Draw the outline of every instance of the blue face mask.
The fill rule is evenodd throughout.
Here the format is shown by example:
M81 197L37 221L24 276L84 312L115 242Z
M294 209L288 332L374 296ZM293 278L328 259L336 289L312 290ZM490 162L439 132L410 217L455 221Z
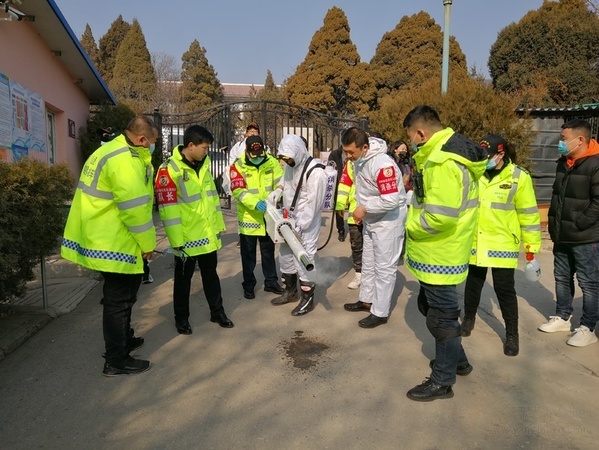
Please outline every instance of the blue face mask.
M497 164L497 163L494 157L490 158L489 157L486 167L487 170L491 170L495 168Z
M257 158L249 158L249 160L252 164L257 165L258 165L264 161L265 159L265 157L259 157Z
M561 140L558 142L557 149L559 153L565 156L567 156L573 152L580 144L575 147L575 148L571 150L570 151L568 147L570 143L574 141L579 138L575 138L567 142Z
M149 150L150 154L154 154L153 153L155 150L155 143L153 144L151 144Z

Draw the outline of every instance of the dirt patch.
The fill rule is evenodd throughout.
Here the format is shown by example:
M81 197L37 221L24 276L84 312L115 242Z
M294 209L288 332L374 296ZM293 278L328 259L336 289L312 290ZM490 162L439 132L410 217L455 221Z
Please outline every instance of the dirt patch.
M325 352L329 349L329 345L319 341L314 338L303 337L304 331L295 331L295 336L288 340L282 341L279 345L285 353L285 357L292 363L295 368L302 370L309 370L317 365Z

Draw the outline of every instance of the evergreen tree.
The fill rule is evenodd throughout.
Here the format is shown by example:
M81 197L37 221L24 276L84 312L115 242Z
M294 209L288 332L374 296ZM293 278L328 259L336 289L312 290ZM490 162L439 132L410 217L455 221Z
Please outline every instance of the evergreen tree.
M284 102L285 100L284 94L281 88L275 85L274 79L270 70L267 70L267 73L263 89L257 93L256 97L261 100L272 101L277 101Z
M441 95L440 77L430 79L419 85L412 86L408 89L402 89L383 98L379 110L370 115L370 127L394 140L399 139L410 140L402 126L403 121L408 112L417 105L427 104L436 109L439 113L444 126L448 126L460 133L476 141L488 133L496 133L501 135L511 143L515 149L518 163L530 167L528 156L530 152L529 145L534 136L531 132L531 120L523 120L516 113L518 99L504 93L496 92L490 84L481 77L450 78L448 91L445 95Z
M441 28L428 13L422 11L412 16L404 16L393 30L384 34L370 63L376 82L379 97L393 93L404 87L411 85L418 85L432 77L439 78L441 74L443 46L443 33ZM466 59L457 41L451 35L449 53L449 69L450 77L463 75L467 72Z
M156 79L151 61L151 57L146 45L146 41L138 21L134 19L128 32L117 52L113 76L109 84L111 90L118 100L124 102L132 108L136 113L151 112L156 94L157 86Z
M304 61L297 67L296 71L287 81L286 86L288 99L292 103L311 108L323 113L338 115L345 117L360 114L368 103L373 100L369 96L374 93L374 87L370 77L363 77L367 66L359 66L360 58L356 48L350 38L350 28L344 12L338 7L330 8L325 16L323 26L314 34ZM373 86L361 92L356 91L357 86L369 85ZM354 76L359 76L360 81L354 80Z
M107 82L111 81L117 53L120 45L123 41L130 27L129 23L123 20L122 16L120 14L117 19L112 23L105 35L101 37L98 43L98 62L97 67L104 80Z
M206 49L200 46L199 41L195 40L190 44L189 50L182 55L182 71L181 75L182 87L183 108L187 112L193 112L222 102L223 98L223 90L214 68L210 65L206 56Z
M82 46L88 55L93 64L97 67L98 65L98 48L90 27L89 24L86 24L85 30L81 37L80 42Z
M577 103L599 102L599 17L588 9L588 3L583 0L561 0L557 2L545 1L538 10L530 11L517 23L513 23L502 30L491 49L489 61L489 67L494 87L499 91L523 96L523 104L539 100L543 103L533 106L565 106Z

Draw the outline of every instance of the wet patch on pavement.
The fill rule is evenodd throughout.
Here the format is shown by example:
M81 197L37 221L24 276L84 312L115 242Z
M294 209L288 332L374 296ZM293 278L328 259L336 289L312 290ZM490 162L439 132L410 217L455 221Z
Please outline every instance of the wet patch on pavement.
M329 349L329 345L319 341L315 338L305 337L303 331L295 331L295 336L291 339L282 341L279 346L284 352L286 357L293 367L302 370L308 370L318 365L323 356Z

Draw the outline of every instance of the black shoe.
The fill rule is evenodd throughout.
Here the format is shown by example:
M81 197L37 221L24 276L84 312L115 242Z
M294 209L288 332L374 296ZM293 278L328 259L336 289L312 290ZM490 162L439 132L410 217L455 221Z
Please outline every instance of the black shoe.
M269 286L265 286L264 289L265 292L269 292L281 295L281 294L285 293L285 289L279 285L277 284L278 285Z
M192 334L192 329L187 319L182 319L184 320L176 321L176 328L178 333L181 334L188 335Z
M379 317L372 314L370 314L370 315L363 319L358 322L359 326L363 328L374 328L380 325L385 324L386 324L388 319L385 317Z
M149 275L146 278L145 275L142 279L142 284L150 284L154 282L154 280L151 274L147 274Z
M424 402L432 401L437 399L450 398L454 396L454 394L451 385L447 386L439 385L429 378L427 378L422 384L410 389L407 393L407 397L412 400Z
M143 345L145 341L143 337L132 337L128 339L127 344L127 348L128 352L131 352L139 348Z
M338 235L338 239L339 241L344 242L346 238L346 233L345 229L341 229L343 230L339 230Z
M462 337L466 337L470 336L475 324L475 317L476 316L472 317L465 316L463 322L462 320L461 329L461 335Z
M371 305L363 302L361 301L356 301L358 302L344 304L344 308L346 311L355 312L370 312L370 309Z
M462 365L462 366L458 365L457 368L456 374L460 376L466 376L470 374L473 370L473 366L468 363L466 365ZM434 359L430 361L429 366L432 369L435 362L435 359Z
M129 375L141 373L147 371L150 367L150 362L146 360L136 359L129 356L120 361L116 362L105 362L103 370L103 375L108 377L122 375Z
M517 356L519 353L519 337L517 333L506 333L506 340L503 347L505 356Z
M210 321L216 323L218 323L221 327L226 328L230 328L234 327L234 325L232 321L228 319L228 318L225 313L223 313L216 316L212 317L211 317Z
M127 340L127 352L130 353L135 350L139 348L143 345L145 341L143 337L132 337ZM105 358L106 354L104 352L101 357Z
M255 294L253 290L251 291L244 291L244 298L249 299L253 299L255 298Z

